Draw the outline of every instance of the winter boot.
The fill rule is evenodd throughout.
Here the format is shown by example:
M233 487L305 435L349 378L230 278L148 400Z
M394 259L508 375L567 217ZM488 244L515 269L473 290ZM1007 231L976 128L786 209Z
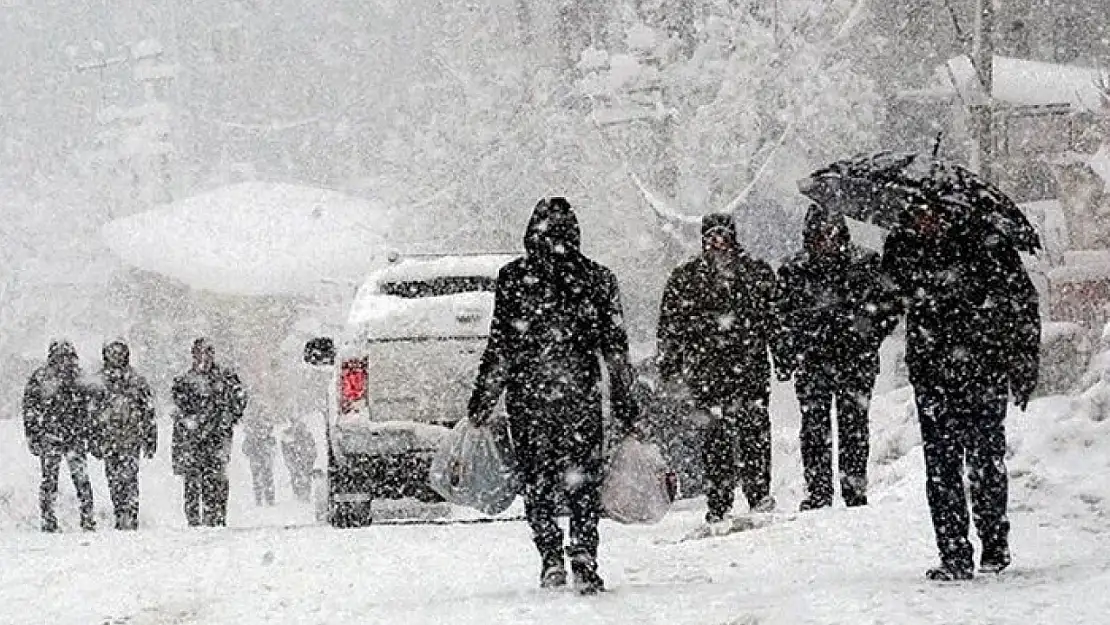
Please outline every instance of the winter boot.
M567 575L563 559L560 553L544 555L540 579L540 586L545 589L562 587L567 584Z
M960 566L949 563L942 563L941 565L928 569L925 574L926 578L931 581L951 582L952 581L965 581L973 579L973 571L971 566Z
M571 565L574 581L574 587L581 595L595 595L605 590L604 582L597 572L596 558L588 554L577 554L571 557Z
M812 497L808 497L802 501L799 507L799 512L805 512L819 509L829 507L831 506L831 502L823 500L819 500Z
M995 546L984 547L981 557L979 569L981 573L999 573L1009 566L1011 562L1011 556L1007 545Z
M844 498L845 505L848 507L859 507L868 505L868 501L866 495L845 495Z
M768 495L759 500L755 504L750 506L751 512L758 513L766 513L773 512L777 506L777 502L773 496Z

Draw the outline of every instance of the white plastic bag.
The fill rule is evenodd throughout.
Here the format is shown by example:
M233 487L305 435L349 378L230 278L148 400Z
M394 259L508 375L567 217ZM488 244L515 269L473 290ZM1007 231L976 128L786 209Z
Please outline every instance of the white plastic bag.
M611 459L601 493L601 504L608 517L623 524L655 524L664 517L674 499L677 486L675 473L671 471L657 446L632 438L626 438L617 448Z
M477 427L471 425L468 419L462 419L440 445L430 465L428 481L431 488L450 503L473 508L487 514L497 514L509 508L520 489L515 468L515 461L502 426L492 425Z

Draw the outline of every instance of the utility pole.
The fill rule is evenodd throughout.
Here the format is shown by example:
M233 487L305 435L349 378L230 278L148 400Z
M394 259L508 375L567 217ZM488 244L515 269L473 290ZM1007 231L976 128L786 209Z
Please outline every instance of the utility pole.
M984 96L984 102L973 107L973 117L976 129L976 148L973 162L981 176L991 182L996 182L994 167L995 146L994 135L994 102L993 95L994 73L994 31L995 11L994 0L973 0L976 10L976 27L974 43L973 62Z

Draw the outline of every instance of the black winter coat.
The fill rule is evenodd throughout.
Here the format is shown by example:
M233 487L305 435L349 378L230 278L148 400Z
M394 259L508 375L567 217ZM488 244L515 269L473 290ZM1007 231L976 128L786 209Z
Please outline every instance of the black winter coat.
M93 430L89 409L91 391L88 385L80 382L80 370L65 372L53 366L44 366L34 372L25 387L22 406L25 433L29 447L36 456L46 452L50 453L87 452Z
M742 397L767 400L770 392L770 364L769 349L780 332L776 309L778 294L777 278L769 264L741 253L731 278L725 278L716 273L704 256L699 256L674 269L665 286L657 332L660 376L665 380L685 381L697 403L704 405L720 404Z
M847 245L833 254L801 253L779 268L781 290L779 308L782 321L782 334L778 343L776 363L786 371L824 369L838 379L868 384L877 376L879 368L879 347L897 323L898 308L893 291L883 279L878 254Z
M582 457L599 452L603 441L601 359L608 369L612 415L626 425L638 418L638 410L630 394L631 370L619 288L613 272L578 252L578 224L568 206L551 214L542 202L530 221L524 241L529 254L506 265L498 273L489 338L469 405L469 413L483 418L491 413L504 390L511 429L520 460L527 465L536 456ZM550 251L557 247L562 251L558 255Z
M233 428L242 417L247 405L247 396L238 375L233 371L214 364L207 372L192 370L174 379L172 395L176 409L173 436L173 461L175 472L182 473L192 467L196 461L208 462L214 459L226 463L230 452Z
M99 373L97 383L93 388L94 393L91 410L95 431L93 451L98 457L111 456L137 456L142 453L153 456L157 449L157 428L155 420L155 407L150 387L143 377L129 367L120 369L106 368Z
M975 236L957 225L952 233L940 239L926 239L907 230L897 230L889 236L884 247L883 268L904 302L907 318L907 362L911 383L963 389L973 393L984 384L1008 384L1016 399L1028 398L1037 384L1039 363L1040 323L1037 293L1024 268L1017 252L999 237Z

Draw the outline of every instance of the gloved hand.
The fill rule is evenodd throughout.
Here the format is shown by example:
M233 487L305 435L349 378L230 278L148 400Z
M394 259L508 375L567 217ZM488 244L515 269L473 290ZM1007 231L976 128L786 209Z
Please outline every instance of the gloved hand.
M479 413L476 412L469 414L468 419L471 425L475 427L483 427L488 423L492 412Z
M688 387L684 384L677 381L672 380L663 382L660 391L660 395L672 400L684 400L689 399L690 395Z
M1035 384L1025 384L1011 388L1011 392L1015 405L1022 410L1026 410L1035 389Z
M33 439L28 439L28 448L30 452L33 456L40 456L42 452L42 446L41 442L37 438Z

